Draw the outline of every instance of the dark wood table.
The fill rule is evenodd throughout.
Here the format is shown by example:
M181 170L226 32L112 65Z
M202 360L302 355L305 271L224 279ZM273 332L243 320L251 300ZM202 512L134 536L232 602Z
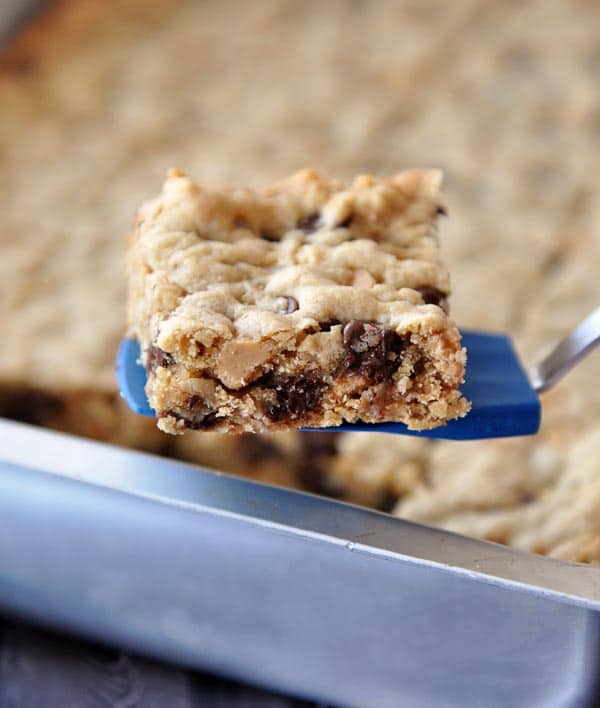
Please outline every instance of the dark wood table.
M194 672L125 653L117 649L103 646L29 625L9 618L0 618L0 708L160 708L310 708L317 708L317 704L276 694L205 673Z

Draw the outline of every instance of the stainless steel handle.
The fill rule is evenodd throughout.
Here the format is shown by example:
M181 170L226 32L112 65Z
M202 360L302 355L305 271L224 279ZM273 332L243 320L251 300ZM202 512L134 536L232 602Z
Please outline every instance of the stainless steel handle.
M600 307L587 317L543 359L529 370L529 377L533 388L540 393L549 389L600 343Z

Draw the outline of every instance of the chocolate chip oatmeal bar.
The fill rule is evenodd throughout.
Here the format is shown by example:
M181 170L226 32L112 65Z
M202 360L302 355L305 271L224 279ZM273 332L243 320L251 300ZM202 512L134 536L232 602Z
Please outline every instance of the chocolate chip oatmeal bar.
M439 200L440 174L436 171L406 171L384 181L361 175L349 188L307 169L259 191L232 188L216 190L193 183L184 173L172 170L160 197L141 208L129 252L130 297L129 310L130 334L139 340L148 377L147 394L163 432L180 433L187 429L255 432L311 426L336 426L345 421L402 421L412 429L432 428L468 412L468 403L459 392L466 362L458 330L445 312L450 279L439 258L435 219L443 210Z

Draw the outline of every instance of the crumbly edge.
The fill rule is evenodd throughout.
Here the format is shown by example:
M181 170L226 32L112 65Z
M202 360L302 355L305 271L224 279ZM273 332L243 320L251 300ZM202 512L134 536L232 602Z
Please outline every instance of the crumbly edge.
M449 420L466 414L469 406L458 390L464 370L465 353L453 331L430 333L423 337L409 332L403 336L370 323L353 322L345 326L337 325L319 337L336 338L339 345L332 370L321 370L311 361L290 353L288 359L274 363L270 370L240 390L231 390L221 380L204 376L177 364L168 355L153 353L147 388L151 404L158 412L158 426L166 432L180 433L186 430L241 431L264 432L300 427L338 426L343 422L397 420L405 423L412 429L425 429L443 424ZM350 330L371 334L370 347L360 337L353 342L343 335Z

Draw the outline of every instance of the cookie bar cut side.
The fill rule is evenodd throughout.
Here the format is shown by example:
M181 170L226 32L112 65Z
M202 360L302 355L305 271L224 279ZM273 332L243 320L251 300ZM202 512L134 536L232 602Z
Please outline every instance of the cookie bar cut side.
M457 328L448 315L449 276L438 255L437 218L443 211L439 194L440 174L432 170L412 170L381 181L365 175L346 186L307 169L261 190L234 188L216 189L197 185L181 172L172 170L159 197L141 207L128 250L129 292L129 334L139 340L148 377L146 392L163 431L179 434L187 429L240 432L255 432L338 425L344 422L401 421L413 429L432 428L467 413L469 405L459 391L464 375L466 357Z

